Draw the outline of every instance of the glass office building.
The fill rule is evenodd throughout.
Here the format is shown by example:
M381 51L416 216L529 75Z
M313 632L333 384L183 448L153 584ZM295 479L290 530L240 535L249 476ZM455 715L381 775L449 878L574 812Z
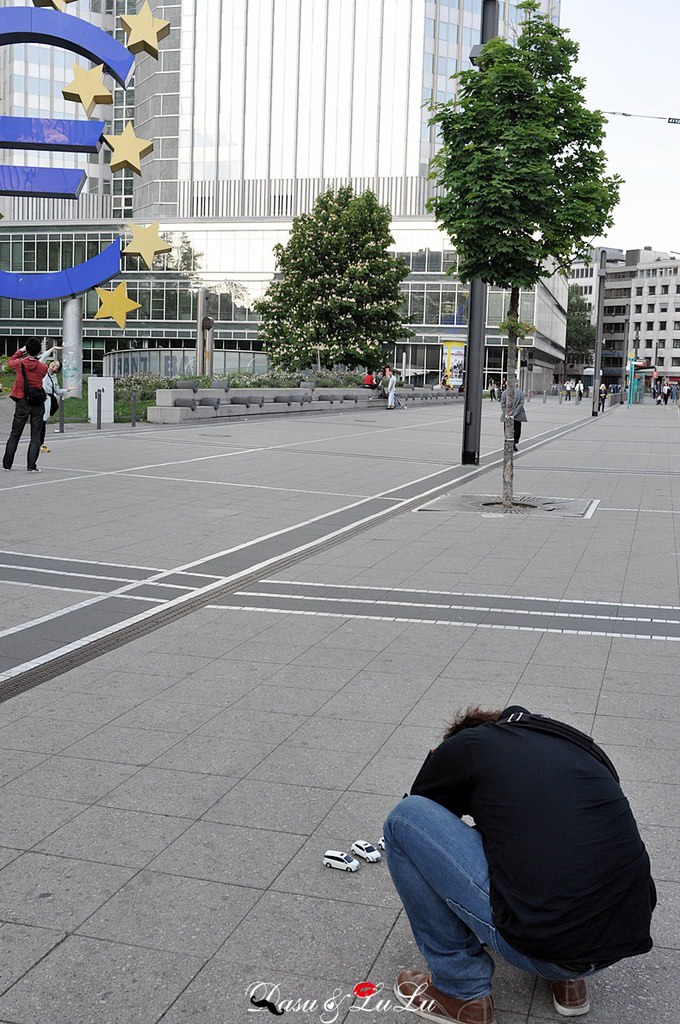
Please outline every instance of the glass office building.
M415 335L395 351L395 360L416 382L436 380L441 366L441 342L467 335L467 287L449 273L457 263L449 242L425 210L431 187L427 171L437 143L426 104L451 98L456 86L449 76L469 66L469 50L480 40L482 0L211 0L151 1L154 14L171 22L172 32L161 44L159 61L139 56L132 88L114 90L114 107L98 107L97 116L111 119L114 133L133 119L138 136L154 140L154 152L143 161L141 179L128 172L111 174L105 149L87 162L88 188L78 202L7 198L0 200L0 269L30 271L62 269L99 250L132 220L142 225L158 220L175 248L149 271L137 258L126 258L121 278L141 307L120 331L112 321L94 321L96 294L85 297L85 373L105 366L116 371L143 365L190 369L197 340L198 294L207 288L207 310L214 320L215 370L266 368L252 304L265 290L274 273L273 245L287 240L293 217L311 209L318 194L347 181L358 191L370 188L392 210L395 247L412 268L404 287L404 307ZM3 50L0 79L5 85L0 112L28 116L76 116L76 104L64 102L60 91L72 75L73 56L51 47L16 45ZM522 297L522 317L536 324L534 367L537 388L560 367L564 342L566 283L550 278ZM0 301L0 345L12 350L17 338L34 335L58 338L61 332L61 304ZM91 19L120 37L119 14L136 11L136 0L77 0L67 11ZM486 377L498 378L504 370L504 345L497 329L506 302L500 292L488 292ZM500 2L500 31L511 39L518 26L515 4ZM559 21L559 0L543 0L543 9Z

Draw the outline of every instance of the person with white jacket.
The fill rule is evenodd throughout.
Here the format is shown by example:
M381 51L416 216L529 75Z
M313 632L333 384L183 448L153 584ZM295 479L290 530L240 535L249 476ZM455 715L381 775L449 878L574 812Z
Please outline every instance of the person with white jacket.
M48 369L47 373L43 379L43 389L46 394L41 432L41 442L40 451L49 454L50 450L45 444L45 440L46 426L52 414L52 399L66 395L74 388L63 388L59 386L57 375L61 369L61 362L58 360L53 360L48 363ZM43 356L49 355L54 349L49 349Z

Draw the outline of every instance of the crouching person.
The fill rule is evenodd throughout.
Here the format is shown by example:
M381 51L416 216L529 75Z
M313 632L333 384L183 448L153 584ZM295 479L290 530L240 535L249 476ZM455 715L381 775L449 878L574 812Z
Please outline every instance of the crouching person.
M492 996L493 951L512 965L550 982L555 1011L564 1016L579 1016L589 1011L587 977L622 959L651 950L650 924L656 896L647 853L615 770L605 753L585 733L514 706L502 712L470 709L450 726L441 745L429 754L408 796L391 811L384 830L388 868L429 971L405 970L398 975L394 992L401 1003L425 1019L473 1024L495 1024ZM475 828L461 820L464 815L473 818Z

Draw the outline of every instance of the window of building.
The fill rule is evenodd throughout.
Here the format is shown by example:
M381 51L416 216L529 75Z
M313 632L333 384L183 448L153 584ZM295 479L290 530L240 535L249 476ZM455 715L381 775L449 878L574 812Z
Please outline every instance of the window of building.
M661 348L665 348L665 339L659 339L657 343L657 347L663 349Z
M636 294L637 296L641 296L643 293L643 288L641 287L636 287Z
M654 327L654 326L653 322L649 321L646 324L646 329L649 331L653 331Z
M667 328L667 321L660 321L659 324L659 330L661 330L665 331Z
M654 313L655 308L654 304L648 304L647 307L647 312L650 313Z
M656 293L656 287L654 286L649 286L648 290L648 294L651 295L655 295Z
M674 339L673 342L673 346L671 346L675 349L680 349L680 339Z
M661 295L665 295L669 293L669 286L667 285L662 285L661 288Z
M642 305L640 304L636 304L635 307L634 311L637 315L642 313Z
M652 340L648 338L646 341L645 346L646 348L650 348L651 350L652 344Z
M656 365L659 366L664 366L664 358L663 356L659 356L656 361Z

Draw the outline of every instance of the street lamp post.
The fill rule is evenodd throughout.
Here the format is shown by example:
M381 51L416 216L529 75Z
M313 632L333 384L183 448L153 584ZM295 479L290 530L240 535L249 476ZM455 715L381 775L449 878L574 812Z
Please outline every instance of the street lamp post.
M593 386L592 416L597 417L599 409L599 395L601 371L605 291L607 252L602 249L600 255L600 265L598 271L598 297L596 327L596 339L594 365Z

